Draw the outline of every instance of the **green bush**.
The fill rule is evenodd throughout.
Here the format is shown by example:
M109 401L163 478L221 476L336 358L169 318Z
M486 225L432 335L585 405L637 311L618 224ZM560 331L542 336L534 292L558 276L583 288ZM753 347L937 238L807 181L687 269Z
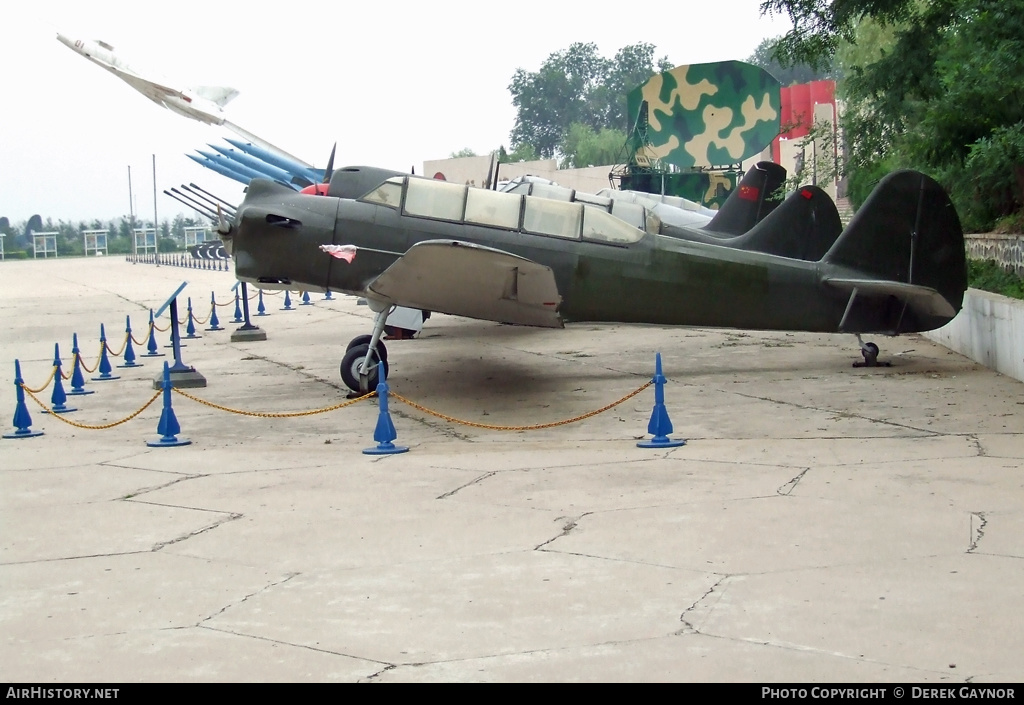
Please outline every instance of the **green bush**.
M968 259L968 283L970 287L1013 298L1024 300L1024 281L1013 272L1008 270L993 260L985 260L987 261Z

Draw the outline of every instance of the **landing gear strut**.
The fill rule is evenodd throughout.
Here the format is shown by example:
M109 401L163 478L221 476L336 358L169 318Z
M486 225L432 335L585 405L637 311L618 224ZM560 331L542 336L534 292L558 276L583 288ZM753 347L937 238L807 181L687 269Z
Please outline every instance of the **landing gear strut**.
M891 367L891 362L878 362L877 358L879 353L879 348L875 343L871 342L864 343L859 334L856 335L864 361L862 362L854 362L852 367Z
M349 344L340 366L340 372L343 382L354 392L363 395L376 389L378 382L378 363L383 363L385 377L389 374L386 349L381 339L387 317L391 310L392 306L370 300L369 305L376 313L372 335L357 336Z

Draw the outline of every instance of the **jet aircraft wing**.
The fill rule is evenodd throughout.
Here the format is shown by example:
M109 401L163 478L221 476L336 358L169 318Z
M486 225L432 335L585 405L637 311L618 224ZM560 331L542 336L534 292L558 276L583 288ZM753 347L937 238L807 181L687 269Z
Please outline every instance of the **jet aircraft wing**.
M148 96L158 94L178 97L183 99L187 99L184 93L177 89L167 86L155 81L145 79L131 71L127 71L115 66L103 66L109 71L126 82L138 91Z
M558 312L561 299L551 268L501 250L457 240L429 240L415 244L398 260L376 278L367 288L368 296L399 305L483 320L562 329L563 322Z

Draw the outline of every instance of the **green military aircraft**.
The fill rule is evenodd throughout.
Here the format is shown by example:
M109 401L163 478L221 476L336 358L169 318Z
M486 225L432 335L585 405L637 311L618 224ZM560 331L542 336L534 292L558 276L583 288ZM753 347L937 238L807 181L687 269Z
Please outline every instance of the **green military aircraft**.
M560 328L568 321L588 321L792 331L895 334L930 330L946 324L960 310L967 282L962 230L955 209L939 184L917 171L897 171L884 178L847 227L816 261L773 253L773 245L814 229L814 210L800 209L798 200L819 198L815 191L794 194L797 206L780 205L745 233L747 248L717 243L694 227L693 239L661 234L656 216L631 224L598 205L474 188L371 167L349 167L334 171L326 196L301 194L271 181L253 180L235 216L217 228L235 261L237 278L259 287L344 292L366 298L376 315L372 332L351 341L341 364L341 377L353 391L374 389L379 360L387 371L387 351L380 339L389 310L401 306L505 323ZM862 351L868 364L874 363L878 348L869 342Z

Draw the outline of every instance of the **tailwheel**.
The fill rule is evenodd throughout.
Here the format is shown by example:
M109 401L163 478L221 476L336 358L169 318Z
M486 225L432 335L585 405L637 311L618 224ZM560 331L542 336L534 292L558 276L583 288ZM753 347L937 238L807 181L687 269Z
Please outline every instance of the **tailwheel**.
M853 367L891 367L891 362L878 362L879 347L875 343L871 342L863 343L858 335L858 342L860 343L861 353L864 359L864 362L857 362L853 363Z
M346 352L340 366L340 373L343 381L350 389L361 394L365 394L376 389L379 381L378 376L378 363L383 362L385 378L389 373L389 369L385 354L379 354L376 350L371 352L368 343L362 343L350 347ZM361 378L360 371L368 352L370 352L370 364L365 378ZM378 351L384 347L379 346Z

